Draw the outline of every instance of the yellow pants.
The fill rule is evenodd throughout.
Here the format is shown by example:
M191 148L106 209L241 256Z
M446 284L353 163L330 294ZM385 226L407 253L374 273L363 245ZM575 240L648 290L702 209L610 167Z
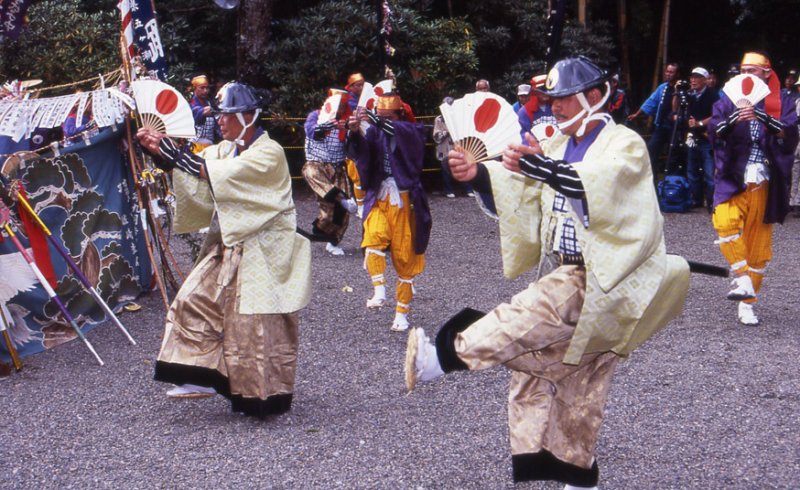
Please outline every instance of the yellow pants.
M372 280L373 286L384 284L384 274L386 265L385 250L390 249L392 262L398 277L396 288L396 312L408 313L413 295L413 278L424 270L424 255L417 255L414 250L414 232L415 222L408 192L400 192L402 207L391 204L388 196L381 201L377 201L364 222L364 235L361 246L365 249L365 267Z
M739 275L746 273L750 276L755 292L759 292L767 262L771 260L772 225L763 222L766 207L768 191L768 181L760 184L748 184L747 190L716 206L712 219L713 225L719 236L718 244L723 255L729 263L732 270ZM755 298L746 302L756 302Z
M354 161L350 159L346 159L346 168L348 177L353 184L353 192L356 203L360 206L363 204L365 193L362 188L359 174L356 166Z

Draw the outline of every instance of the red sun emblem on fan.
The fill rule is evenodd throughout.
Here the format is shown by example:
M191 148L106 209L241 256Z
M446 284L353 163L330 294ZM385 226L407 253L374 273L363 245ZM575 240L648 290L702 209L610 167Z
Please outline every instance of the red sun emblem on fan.
M750 95L750 94L753 90L755 85L753 79L750 77L745 77L742 81L742 94L746 96Z
M486 99L474 113L473 120L476 130L480 132L486 132L494 126L498 120L501 107L500 103L493 99Z
M169 90L163 90L156 96L156 109L159 113L164 115L172 113L176 109L178 104L178 100L177 95L173 92Z
M377 96L382 96L384 93L384 91L382 87L375 87L374 91Z
M547 125L545 129L545 135L549 138L551 138L555 133L555 127L552 125Z
M326 102L328 103L325 103L324 110L325 113L331 113L332 111L332 106L330 102Z
M369 109L373 109L375 105L375 99L373 98L371 98L367 100L366 107Z

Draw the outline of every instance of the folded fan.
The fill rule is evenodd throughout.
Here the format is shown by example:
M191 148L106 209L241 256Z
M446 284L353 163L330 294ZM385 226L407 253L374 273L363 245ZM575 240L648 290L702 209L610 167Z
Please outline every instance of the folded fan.
M535 125L531 128L530 132L539 143L543 142L547 140L560 133L559 129L556 125L551 123L544 122Z
M326 99L321 108L318 120L318 124L321 124L337 120L336 118L342 98L342 92L338 92L331 95Z
M770 90L767 84L759 78L751 74L740 74L730 79L724 86L722 90L735 106L739 108L756 105L770 94Z
M190 139L196 137L193 115L189 104L177 90L162 82L155 80L142 80L131 82L132 89L137 111L141 119L142 127L157 131L171 137Z
M495 158L501 154L508 144L520 142L520 127L517 115L510 104L500 96L489 92L474 92L454 101L451 105L441 104L440 110L455 147L463 151L468 162L473 164Z
M365 82L357 104L357 107L374 110L377 103L378 97L386 93L392 92L393 88L393 82L391 79L387 79L380 82L373 86L370 82ZM361 132L365 133L370 124L365 121L361 121Z

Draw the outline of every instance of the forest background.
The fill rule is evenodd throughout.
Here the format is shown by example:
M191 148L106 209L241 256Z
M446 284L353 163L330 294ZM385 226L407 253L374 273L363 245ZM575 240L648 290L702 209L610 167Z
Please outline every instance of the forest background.
M185 90L190 77L201 72L221 82L236 78L270 90L273 96L268 113L279 131L297 133L298 123L289 122L320 106L329 87L342 87L350 73L360 71L373 83L383 79L383 61L394 71L400 92L419 115L432 115L444 96L472 92L476 78L489 78L493 91L514 101L517 86L545 70L548 0L391 0L391 32L385 37L396 52L388 57L378 38L378 2L353 0L242 0L237 9L223 10L210 0L156 0L155 5L172 85ZM569 0L561 50L562 55L585 54L611 71L620 72L634 110L654 87L666 58L680 62L686 73L697 64L717 71L724 82L728 66L739 61L744 50L759 49L768 51L779 76L800 65L795 41L800 19L800 0ZM32 2L28 12L29 23L17 40L0 43L0 80L43 78L45 86L58 85L112 71L120 65L118 0L42 0Z

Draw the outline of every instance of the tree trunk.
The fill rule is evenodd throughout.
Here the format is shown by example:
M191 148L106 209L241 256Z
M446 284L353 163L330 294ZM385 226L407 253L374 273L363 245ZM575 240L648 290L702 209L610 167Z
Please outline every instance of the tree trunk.
M579 0L578 5L578 21L581 26L586 27L586 16L587 0Z
M257 87L264 87L266 82L260 73L259 65L266 59L266 51L271 35L272 12L275 0L243 0L239 9L239 37L237 41L237 76L239 80Z
M629 90L632 85L631 81L630 60L630 49L627 32L627 0L617 0L618 26L618 32L621 55L621 59L620 76L625 85Z
M669 27L670 5L670 0L664 0L661 26L656 57L656 62L654 70L653 83L652 90L655 90L661 81L664 64L667 63L667 44Z

